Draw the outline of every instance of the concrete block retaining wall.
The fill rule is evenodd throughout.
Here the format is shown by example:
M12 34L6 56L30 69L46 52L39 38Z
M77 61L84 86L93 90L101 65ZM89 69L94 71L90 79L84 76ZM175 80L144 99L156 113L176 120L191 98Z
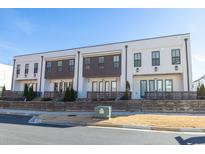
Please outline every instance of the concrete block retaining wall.
M5 109L21 109L29 110L50 111L94 111L94 107L100 105L112 106L113 111L123 111L144 112L168 112L189 113L205 113L205 100L129 100L127 101L96 101L90 102L92 101L76 102L56 102L48 101L50 102L36 101L27 102L13 101L0 101L0 108Z

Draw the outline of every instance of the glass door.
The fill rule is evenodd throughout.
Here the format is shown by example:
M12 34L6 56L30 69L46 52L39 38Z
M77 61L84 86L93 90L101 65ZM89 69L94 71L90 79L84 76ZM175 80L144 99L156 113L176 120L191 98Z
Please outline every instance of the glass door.
M145 93L147 90L147 81L145 80L140 80L140 94L141 98L144 98Z

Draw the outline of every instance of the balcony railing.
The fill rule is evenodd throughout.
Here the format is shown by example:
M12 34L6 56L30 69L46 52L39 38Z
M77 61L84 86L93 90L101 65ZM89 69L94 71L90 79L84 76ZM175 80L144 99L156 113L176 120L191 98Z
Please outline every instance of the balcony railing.
M144 99L157 100L157 99L160 100L169 100L167 99L176 100L190 100L190 99L192 100L197 99L197 92L183 91L174 91L170 92L145 92L145 94Z
M125 92L120 91L112 92L96 92L88 91L87 93L87 97L88 99L97 100L120 100L122 97L123 96L125 95ZM129 92L128 95L129 98L131 98L131 92Z

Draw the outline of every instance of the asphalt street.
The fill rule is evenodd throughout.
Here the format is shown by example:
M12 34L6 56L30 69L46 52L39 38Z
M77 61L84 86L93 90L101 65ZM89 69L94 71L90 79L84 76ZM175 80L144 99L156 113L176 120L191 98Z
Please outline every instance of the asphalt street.
M32 118L31 116L9 115L0 115L0 144L24 145L25 144L52 144L75 145L152 145L150 144L159 145L169 145L180 144L184 145L201 144L205 144L205 133L186 133L182 132L148 131L129 129L105 128L101 127L85 127L81 126L77 127L70 127L53 125L35 124L28 124L28 120Z

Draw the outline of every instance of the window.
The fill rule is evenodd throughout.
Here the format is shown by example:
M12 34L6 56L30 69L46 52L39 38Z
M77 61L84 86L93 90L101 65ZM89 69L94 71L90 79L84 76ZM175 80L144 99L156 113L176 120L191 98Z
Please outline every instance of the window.
M152 66L159 66L160 64L160 52L158 51L153 51L152 54Z
M113 62L114 68L119 68L120 64L120 59L119 55L115 55L117 56L113 56Z
M157 91L163 91L163 80L157 80Z
M19 75L20 73L20 64L18 64L17 67L16 74Z
M151 92L155 91L155 80L149 80L149 91Z
M28 74L29 70L29 64L25 64L25 74Z
M57 92L58 90L58 83L56 83L58 82L54 83L54 92Z
M57 64L57 68L58 72L62 72L62 61L58 61Z
M68 83L66 82L64 82L64 90L65 92L68 87Z
M172 63L173 65L178 64L182 63L181 62L180 55L180 49L173 49L171 50L172 58Z
M69 82L69 88L73 88L73 82Z
M46 65L46 70L47 72L51 72L52 63L51 62L47 62Z
M165 80L165 91L173 91L173 81L171 80Z
M97 81L93 81L92 84L92 91L95 92L97 91Z
M99 67L100 69L104 69L104 57L99 57L98 60Z
M134 67L141 67L141 53L135 53L134 56Z
M90 58L85 58L85 69L88 70L90 69Z
M99 57L99 64L104 64L104 57Z
M60 82L59 85L59 91L62 92L63 90L63 82Z
M147 81L145 80L140 80L140 94L141 98L144 98L145 93L147 90Z
M101 80L99 83L99 91L102 92L103 90L103 82Z
M34 73L38 73L38 63L34 63Z
M74 71L74 59L70 60L69 61L69 71Z
M105 81L105 91L107 92L111 90L109 90L110 88L110 82L109 81Z
M111 81L111 91L113 92L117 91L117 81Z

